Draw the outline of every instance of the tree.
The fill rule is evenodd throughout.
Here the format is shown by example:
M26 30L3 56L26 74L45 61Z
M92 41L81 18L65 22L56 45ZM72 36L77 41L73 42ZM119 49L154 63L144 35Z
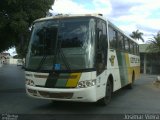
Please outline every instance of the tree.
M160 31L156 34L158 35L153 36L153 38L148 42L150 43L147 49L148 51L156 53L160 53Z
M130 36L135 39L140 40L142 40L144 43L144 40L142 36L143 36L143 33L142 32L138 32L140 31L138 30L135 31L134 30Z
M0 0L0 42L1 40L0 48L0 52L7 49L12 46L16 46L17 50L21 52L24 52L26 44L28 43L29 34L30 34L29 28L34 20L41 17L45 17L47 13L51 7L54 2L54 0Z

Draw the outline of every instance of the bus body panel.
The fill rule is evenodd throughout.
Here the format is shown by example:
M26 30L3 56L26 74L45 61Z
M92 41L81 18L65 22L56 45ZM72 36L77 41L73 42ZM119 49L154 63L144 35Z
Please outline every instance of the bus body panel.
M112 75L113 79L113 91L115 91L121 88L120 75L118 64L118 59L117 58L116 51L112 49L109 49L108 51L108 55L107 60L108 58L107 62L107 66L108 76L111 75Z
M60 79L57 80L55 84L55 87L51 88L47 88L46 85L47 80L49 76L49 74L47 73L41 73L25 71L26 77L26 90L28 95L33 97L36 98L48 99L57 100L61 100L80 101L89 102L93 102L97 101L96 90L96 86L93 86L85 88L78 88L78 82L86 81L89 80L96 79L96 72L87 72L77 73L81 75L77 77L79 78L78 79L74 76L78 74L76 73L70 73L70 77L72 77L72 79L70 78L65 78L66 73L60 73L64 76L62 77L60 74ZM76 85L72 83L75 83L77 80ZM74 88L72 88L72 85L74 85ZM67 95L68 93L68 97ZM65 93L67 94L64 94Z
M107 25L106 23L107 36L106 38L108 43L106 48L107 52L107 63L104 70L99 74L97 69L89 72L82 71L80 72L57 72L53 70L49 71L51 72L45 73L37 71L38 72L33 72L29 70L25 72L26 80L26 91L29 96L36 98L53 100L66 101L72 101L91 102L95 102L104 97L105 97L106 86L108 79L109 81L110 75L113 79L113 92L127 85L132 83L133 75L135 80L139 78L140 74L140 61L139 54L133 54L128 51L122 50L117 49L119 48L111 48L110 41L109 42L110 36L108 31L109 27L109 25L113 27L116 31L122 33L125 37L130 39L130 40L136 44L136 42L128 36L127 36L115 26L112 24L107 20L106 21ZM91 26L90 25L90 30L92 30L90 37L96 38L95 41L90 40L89 42L92 43L96 43L92 45L96 47L97 42L96 37L103 31L101 31L97 34L97 30L94 31L96 25L92 19L90 22ZM74 48L69 51L69 49L65 47L64 52L61 53L67 55L72 55L72 59L69 60L73 60L74 56L75 58L79 55L80 55L84 52L79 50L81 49L77 49L77 56L76 56ZM96 61L92 60L96 55L92 58L92 53L94 49L95 49L95 53L97 48L93 48L92 49L91 44L86 44L89 46L87 50L85 52L89 50L88 57L84 56L85 59L89 59L87 64L95 62L96 65ZM85 62L80 60L82 59L76 59L71 63L74 64L79 60L77 64L81 66L81 62ZM45 21L49 20L54 19L53 17L48 19L44 19L36 21L37 22ZM104 21L106 19L101 19L101 17L95 16L94 15L95 19L100 19ZM75 19L76 17L76 16L72 17L67 16L67 20L68 18ZM87 85L87 84L91 84L92 81L94 85L88 86ZM84 26L81 26L83 31L85 31ZM58 20L60 18L59 17L54 18ZM61 18L65 19L65 15ZM40 61L43 63L43 59ZM64 61L61 61L58 65ZM43 56L46 60L48 59ZM54 30L57 31L58 28ZM77 16L77 17L81 17L82 16ZM94 83L93 81L95 81L95 85ZM76 39L75 37L73 40ZM93 22L94 24L91 24ZM76 30L79 31L79 29ZM37 62L37 60L34 61ZM85 17L84 15L83 18ZM88 17L90 16L85 16Z
M95 86L90 87L86 88L69 89L55 88L49 88L35 87L27 85L26 86L26 91L28 95L35 98L46 99L52 100L67 101L75 101L79 102L77 101L86 102L95 102L97 101L96 96Z
M118 51L111 49L110 48L108 54L107 71L109 75L110 73L113 77L114 82L113 83L113 91L115 91L131 83L132 81L132 76L134 72L135 78L135 80L139 79L140 73L140 57L138 56L123 52Z

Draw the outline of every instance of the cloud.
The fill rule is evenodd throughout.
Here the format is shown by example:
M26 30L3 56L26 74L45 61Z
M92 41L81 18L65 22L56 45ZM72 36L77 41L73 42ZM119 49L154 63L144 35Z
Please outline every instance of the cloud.
M56 13L71 14L75 14L86 13L86 10L83 5L77 3L72 1L73 0L56 0L53 7L51 8L53 8L53 12Z
M105 15L109 14L111 10L110 2L105 0L92 0L89 2L88 0L86 3L86 0L80 0L82 1L78 0L56 0L54 5L53 8L52 6L53 10L52 12L56 13L71 14L79 14L94 13L105 13Z
M159 0L111 0L87 0L89 1L83 0L56 0L52 12L55 14L59 13L70 14L77 14L96 13L102 13L106 17L113 23L128 34L130 34L134 31L138 29L142 32L144 33L144 37L146 42L149 38L153 37L153 34L157 34L157 33L160 29L160 11L159 13L160 7Z
M109 0L93 0L94 9L96 12L104 14L104 16L106 16L110 14L112 9L112 8L111 4Z
M140 4L136 2L132 2L125 0L117 0L119 1L115 0L110 0L110 1L112 8L112 12L110 13L110 17L112 17L116 18L122 16L128 15L131 14L130 11L131 8L136 5L138 5Z
M109 17L113 22L114 23L124 31L128 33L128 34L138 29L145 34L143 36L146 42L149 38L153 37L153 34L157 34L157 33L160 29L160 14L159 12L160 8L160 4L157 3L159 3L158 0L151 0L153 1L145 0L140 0L142 1L136 0L133 1L129 0L118 0L120 1L114 0L110 0L112 5L112 11L110 16Z
M16 49L17 48L13 47L11 48L7 51L5 52L10 53L11 56L13 56L17 55Z

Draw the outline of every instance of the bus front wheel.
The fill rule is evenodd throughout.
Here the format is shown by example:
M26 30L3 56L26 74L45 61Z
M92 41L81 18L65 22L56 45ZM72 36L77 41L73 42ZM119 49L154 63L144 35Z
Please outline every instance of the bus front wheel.
M110 103L112 95L112 87L113 89L112 85L113 87L111 80L108 80L106 86L105 96L97 102L101 105L108 105Z

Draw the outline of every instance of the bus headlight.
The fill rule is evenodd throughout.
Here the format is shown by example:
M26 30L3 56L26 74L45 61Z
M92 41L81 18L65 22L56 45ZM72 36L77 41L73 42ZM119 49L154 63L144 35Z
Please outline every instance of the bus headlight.
M78 84L79 89L80 88L84 88L89 87L96 85L96 79L92 80L80 81Z
M32 80L26 79L26 84L31 86L35 86L34 81Z

